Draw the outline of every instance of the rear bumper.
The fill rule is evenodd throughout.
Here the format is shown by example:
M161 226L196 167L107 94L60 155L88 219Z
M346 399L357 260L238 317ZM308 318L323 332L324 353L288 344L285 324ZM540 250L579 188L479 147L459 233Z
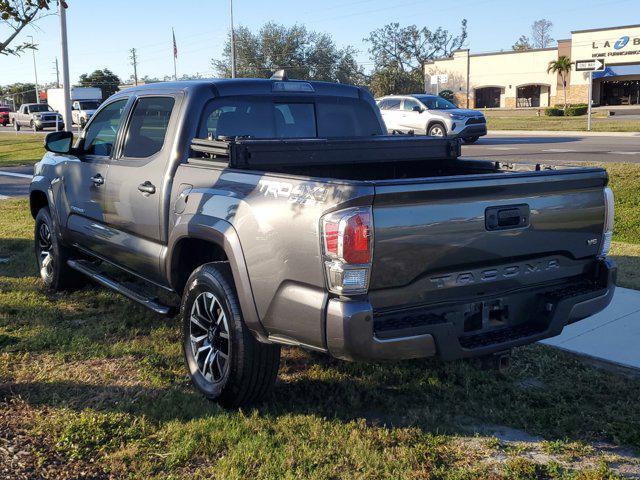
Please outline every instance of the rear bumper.
M449 321L450 317L443 313L447 307L376 314L367 300L355 301L330 300L327 309L326 330L328 351L335 357L350 360L398 360L438 356L445 360L475 357L495 353L531 343L560 334L566 325L581 320L602 310L608 306L614 294L617 269L613 261L606 259L599 262L595 270L595 279L575 281L571 283L516 292L502 298L506 303L528 301L536 307L524 322L507 326L462 332L459 324ZM488 300L495 303L494 298Z

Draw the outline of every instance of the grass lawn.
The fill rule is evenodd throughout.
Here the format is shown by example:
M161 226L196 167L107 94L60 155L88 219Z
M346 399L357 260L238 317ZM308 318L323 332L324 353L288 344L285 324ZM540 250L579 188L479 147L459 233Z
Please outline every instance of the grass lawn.
M487 118L487 126L489 131L494 130L540 130L563 131L586 131L587 127L587 120L586 116L580 117L549 117L543 116L539 117L534 115L528 116L499 116L499 112L492 112ZM640 120L615 120L607 118L593 118L592 130L603 132L640 132Z
M36 276L32 248L32 223L25 200L4 200L0 220L0 257L9 260L0 264L0 478L170 478L271 479L275 478L352 479L607 479L640 476L640 379L594 368L565 353L537 345L515 350L510 368L504 373L480 371L465 362L442 363L436 360L378 364L349 364L290 348L284 350L278 385L268 402L248 411L224 411L202 399L189 385L180 352L178 320L161 318L109 291L89 286L71 294L45 294ZM633 195L633 180L622 167L611 174L618 183L619 196ZM638 255L640 246L621 242L614 247L617 256ZM637 237L637 223L622 224L617 235L629 241Z
M44 136L35 134L21 134L17 135L13 133L0 133L0 167L12 166L31 165L40 160L45 152L43 145L44 140Z

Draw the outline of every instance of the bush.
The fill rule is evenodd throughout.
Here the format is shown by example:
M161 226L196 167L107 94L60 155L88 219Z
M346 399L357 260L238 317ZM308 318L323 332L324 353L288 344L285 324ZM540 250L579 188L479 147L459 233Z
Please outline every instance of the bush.
M562 116L564 115L564 111L560 108L554 107L548 107L546 108L545 109L545 115L548 116Z
M579 116L587 114L588 110L588 106L586 105L571 105L573 106L568 106L566 111L565 114L567 116Z

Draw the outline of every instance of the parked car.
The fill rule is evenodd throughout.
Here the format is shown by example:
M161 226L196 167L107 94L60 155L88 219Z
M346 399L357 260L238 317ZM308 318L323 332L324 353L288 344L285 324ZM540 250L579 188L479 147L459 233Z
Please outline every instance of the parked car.
M9 107L1 106L0 107L0 123L3 127L9 124L10 122L10 111L11 111Z
M403 360L437 355L446 360L475 357L499 359L511 348L560 334L565 326L605 309L614 294L616 266L608 257L613 227L613 200L605 169L594 167L546 167L460 159L460 140L388 134L374 100L365 89L341 84L287 80L282 73L274 79L234 79L150 84L118 92L103 103L72 147L71 132L53 132L46 136L46 155L36 164L30 188L30 209L35 221L35 249L39 272L46 288L56 291L83 284L84 275L161 314L173 314L179 304L185 362L194 385L203 395L227 407L248 404L265 397L277 377L281 345L294 345L348 360Z
M63 117L46 104L38 103L30 103L21 105L17 112L12 112L10 115L11 122L15 130L18 131L24 126L28 126L35 131L39 131L45 128L52 127L56 127L60 130L64 129Z
M381 97L377 102L388 130L405 133L409 132L438 137L453 137L462 138L466 144L478 141L479 137L487 134L486 120L482 112L475 110L461 109L451 102L439 96L423 94L414 94L410 95L397 95Z

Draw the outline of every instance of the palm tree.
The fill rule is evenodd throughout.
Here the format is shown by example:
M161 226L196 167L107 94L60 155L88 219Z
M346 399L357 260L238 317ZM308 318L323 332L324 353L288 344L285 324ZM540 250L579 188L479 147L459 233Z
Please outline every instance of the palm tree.
M551 73L552 72L560 75L562 81L564 97L564 109L566 112L567 106L567 96L566 92L567 80L567 76L571 70L573 63L569 57L565 56L560 56L557 60L549 62L547 73Z

